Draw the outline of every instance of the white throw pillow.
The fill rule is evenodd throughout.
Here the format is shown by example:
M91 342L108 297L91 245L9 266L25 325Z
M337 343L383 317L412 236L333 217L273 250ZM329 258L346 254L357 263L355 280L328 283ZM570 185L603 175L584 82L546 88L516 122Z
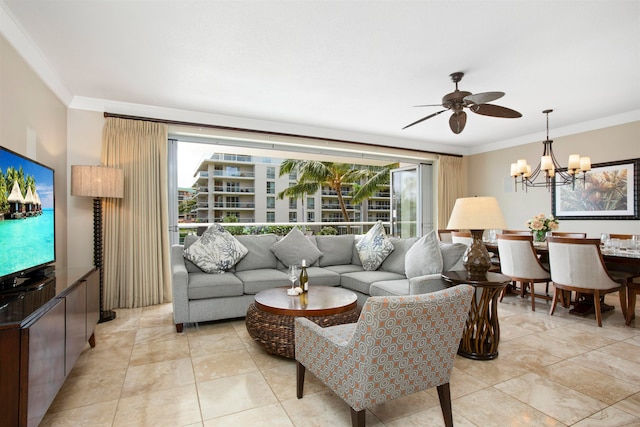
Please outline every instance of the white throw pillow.
M306 260L307 266L314 264L322 255L322 253L311 240L304 235L297 227L294 227L286 236L271 246L271 250L275 255L285 266L294 265L301 265L302 258Z
M206 273L222 273L230 269L241 259L248 253L248 249L236 239L219 224L212 224L202 235L199 239L184 250L184 257L195 264Z
M376 270L394 249L393 245L388 239L381 221L378 221L363 237L356 245L356 248L364 270L371 271Z
M405 258L405 269L406 275L409 279L430 274L437 274L442 272L443 266L443 260L438 239L434 230L418 240L407 252Z

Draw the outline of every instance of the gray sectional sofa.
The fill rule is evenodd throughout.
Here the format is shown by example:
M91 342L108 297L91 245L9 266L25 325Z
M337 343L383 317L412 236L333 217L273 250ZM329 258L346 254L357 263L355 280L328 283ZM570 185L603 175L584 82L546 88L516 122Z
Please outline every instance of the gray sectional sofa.
M273 234L255 235L240 235L235 237L248 251L230 270L219 273L206 273L184 257L184 251L199 238L194 235L186 236L184 245L173 245L171 255L174 323L178 332L182 332L184 323L199 322L241 317L245 316L248 307L254 300L254 295L262 290L274 287L290 285L287 275L287 266L282 260L293 263L292 257L313 259L320 252L319 258L309 265L308 272L310 285L340 286L355 292L361 305L370 296L422 294L442 289L446 286L439 273L446 270L462 269L462 256L466 248L463 244L439 243L434 232L421 238L387 238L394 248L375 271L367 271L363 266L356 245L363 237L358 235L318 236L304 237L315 246L308 248L315 252L303 250L300 243L288 245L287 237L279 237Z

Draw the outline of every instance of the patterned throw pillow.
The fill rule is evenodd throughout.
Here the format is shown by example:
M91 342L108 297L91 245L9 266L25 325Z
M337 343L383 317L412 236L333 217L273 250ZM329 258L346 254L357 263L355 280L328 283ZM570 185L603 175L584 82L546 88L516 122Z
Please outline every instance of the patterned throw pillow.
M322 252L296 227L293 227L291 231L282 239L272 245L271 250L275 255L285 266L294 265L301 265L301 260L305 259L308 267L318 260L322 256Z
M418 240L407 252L405 259L405 269L406 275L409 279L420 276L439 273L443 272L443 257L440 250L440 245L434 230Z
M381 221L378 221L362 238L356 245L356 248L364 270L371 271L376 270L394 249L394 247L387 237Z
M222 273L230 269L241 259L247 254L248 250L236 239L219 224L212 224L202 235L199 239L190 246L184 250L184 257L195 264L206 273Z

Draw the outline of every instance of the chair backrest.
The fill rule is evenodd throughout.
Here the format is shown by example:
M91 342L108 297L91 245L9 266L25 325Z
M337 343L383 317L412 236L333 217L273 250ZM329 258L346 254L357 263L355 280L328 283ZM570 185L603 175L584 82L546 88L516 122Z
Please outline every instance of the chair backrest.
M451 235L452 243L461 243L470 246L473 240L470 232L451 231Z
M632 234L609 234L609 237L612 238L616 238L622 240L631 240L633 236Z
M600 239L553 237L547 238L551 276L552 281L561 285L592 289L612 289L620 285L611 278L606 269L600 250Z
M517 235L532 235L532 232L528 230L502 230L502 233L500 234Z
M498 234L497 238L501 272L504 274L513 278L526 279L548 279L550 276L548 271L544 268L540 262L533 245L533 237L531 234L527 235L515 234Z
M353 348L348 351L353 357L350 368L358 379L357 388L363 391L376 390L377 396L371 398L379 402L443 384L449 382L453 365L469 310L474 287L467 285L459 285L436 292L418 295L370 297L365 303L353 334L347 346Z
M452 243L452 232L456 232L459 230L447 229L438 229L437 231L438 237L441 242L448 243Z
M585 238L587 237L587 233L577 232L560 232L554 231L550 234L553 236L558 237L579 238Z

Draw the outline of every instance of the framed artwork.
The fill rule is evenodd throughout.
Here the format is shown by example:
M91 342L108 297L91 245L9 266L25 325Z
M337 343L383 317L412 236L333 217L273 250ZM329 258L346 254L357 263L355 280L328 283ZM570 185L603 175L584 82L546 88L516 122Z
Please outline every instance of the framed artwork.
M640 158L606 163L594 164L591 171L586 174L586 179L576 178L575 189L570 185L552 187L552 214L559 219L578 220L635 220L640 219L638 205L638 189L640 185Z

